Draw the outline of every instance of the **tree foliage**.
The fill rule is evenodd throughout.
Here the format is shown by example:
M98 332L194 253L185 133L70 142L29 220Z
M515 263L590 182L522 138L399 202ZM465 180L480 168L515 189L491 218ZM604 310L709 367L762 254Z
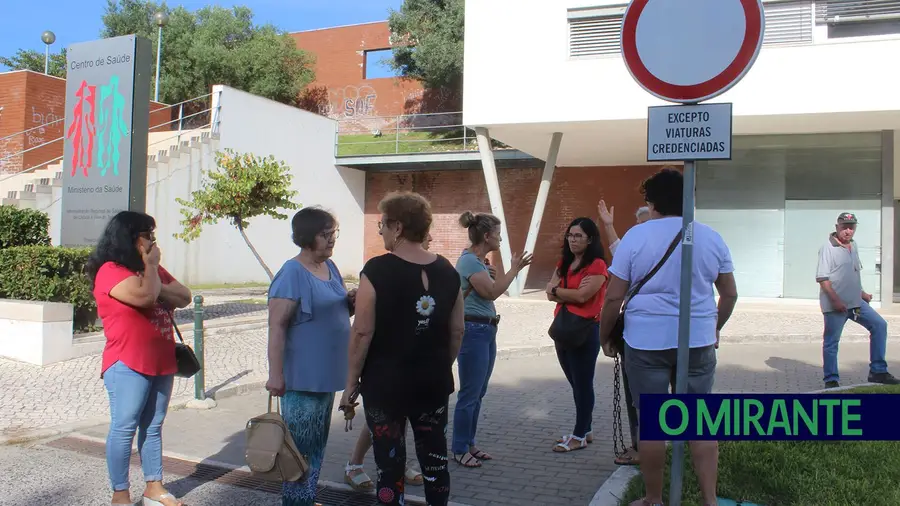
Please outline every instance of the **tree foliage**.
M403 75L419 80L428 88L448 88L454 90L461 90L463 67L464 19L464 0L405 0L399 11L391 11L389 18L389 24L393 37L393 57L392 66Z
M190 201L179 198L175 199L181 206L183 232L174 235L188 243L201 235L203 224L213 224L225 219L238 229L247 245L269 277L273 278L272 272L251 243L245 231L251 219L258 216L268 216L281 220L288 219L279 209L296 209L301 206L292 200L298 193L291 189L292 176L287 165L271 156L260 157L227 149L216 153L218 171L205 171L203 187L192 193Z
M284 103L295 104L301 92L313 79L312 56L298 49L293 39L272 25L254 25L252 11L246 7L225 8L213 4L192 12L181 6L174 8L148 0L109 0L103 19L103 37L137 34L156 42L159 31L152 17L155 13L161 11L169 14L169 22L163 29L160 86L160 101L167 103L175 103L208 94L212 85L223 84ZM155 73L156 44L153 44L154 59L152 72Z
M44 73L45 54L35 50L31 50L19 49L13 56L7 57L0 56L0 64L12 70L29 70ZM66 56L65 49L61 49L58 53L50 53L49 57L48 74L62 78L66 78Z

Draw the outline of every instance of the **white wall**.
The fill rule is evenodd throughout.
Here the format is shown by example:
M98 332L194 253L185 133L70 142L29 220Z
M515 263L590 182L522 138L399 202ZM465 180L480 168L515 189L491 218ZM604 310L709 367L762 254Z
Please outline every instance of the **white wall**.
M234 89L225 87L221 95L220 134L220 148L253 153L259 156L272 155L288 164L292 169L293 176L292 188L298 191L297 202L305 206L322 205L339 219L341 234L336 246L333 259L344 274L358 274L363 264L363 231L365 175L362 171L335 166L334 148L336 124L334 120ZM204 231L204 244L211 240L215 242L215 249L205 254L197 269L202 279L217 279L221 282L265 281L266 277L237 232L230 224L220 224ZM290 219L295 211L285 211L289 218L283 222L262 216L251 221L247 233L256 248L275 273L286 260L297 254L298 250L291 240Z
M537 0L470 0L466 2L465 47L464 122L472 127L520 123L539 123L644 119L647 106L664 104L639 87L629 74L620 56L575 60L568 59L568 8L624 4L628 2L603 0L567 0L556 2ZM900 96L894 62L900 51L900 39L818 43L814 45L787 47L764 47L754 67L738 85L714 101L733 102L735 116L900 110Z

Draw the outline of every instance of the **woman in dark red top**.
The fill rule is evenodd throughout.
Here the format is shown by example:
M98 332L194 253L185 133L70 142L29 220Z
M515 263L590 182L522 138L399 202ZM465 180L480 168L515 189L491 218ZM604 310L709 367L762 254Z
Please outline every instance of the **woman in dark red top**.
M171 310L189 305L191 298L191 291L175 280L160 264L160 251L155 240L155 220L140 212L122 211L110 220L86 266L107 342L102 357L101 375L109 396L111 421L106 447L107 464L113 491L112 504L133 504L130 498L129 464L135 431L146 486L143 496L143 504L149 506L177 506L183 504L163 488L161 432L177 370Z
M593 385L596 362L600 351L599 328L599 316L607 287L608 273L598 227L590 218L577 218L568 226L562 249L562 258L547 288L548 299L558 303L554 314L558 314L563 303L572 314L594 320L589 337L586 342L575 348L564 348L557 344L556 351L562 369L573 390L576 410L576 419L574 431L558 440L553 450L557 452L566 452L585 448L592 440L592 418L595 398Z

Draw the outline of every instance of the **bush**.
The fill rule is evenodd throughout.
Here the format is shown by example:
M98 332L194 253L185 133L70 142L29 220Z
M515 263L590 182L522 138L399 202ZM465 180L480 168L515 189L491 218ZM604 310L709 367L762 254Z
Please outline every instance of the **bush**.
M31 209L21 209L8 205L0 205L0 250L11 247L22 246L41 245L50 246L49 227L49 219L46 213Z
M96 306L84 268L91 250L87 248L73 248L42 246L20 246L0 250L0 298L37 301L72 303L74 307L74 326L76 331L90 329L96 321Z

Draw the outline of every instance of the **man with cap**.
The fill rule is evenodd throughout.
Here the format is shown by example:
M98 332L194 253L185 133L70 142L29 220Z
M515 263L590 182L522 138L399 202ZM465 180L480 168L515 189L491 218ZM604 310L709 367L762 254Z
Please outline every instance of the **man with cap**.
M862 289L860 270L862 266L858 253L858 247L853 238L858 224L856 214L845 212L838 215L835 233L831 233L828 240L819 251L816 279L820 286L820 304L824 317L823 354L824 379L826 388L839 387L838 358L838 348L842 331L847 320L851 319L870 331L870 371L868 377L868 382L886 384L900 384L900 380L888 373L885 359L887 334L887 323L869 304L873 296Z

